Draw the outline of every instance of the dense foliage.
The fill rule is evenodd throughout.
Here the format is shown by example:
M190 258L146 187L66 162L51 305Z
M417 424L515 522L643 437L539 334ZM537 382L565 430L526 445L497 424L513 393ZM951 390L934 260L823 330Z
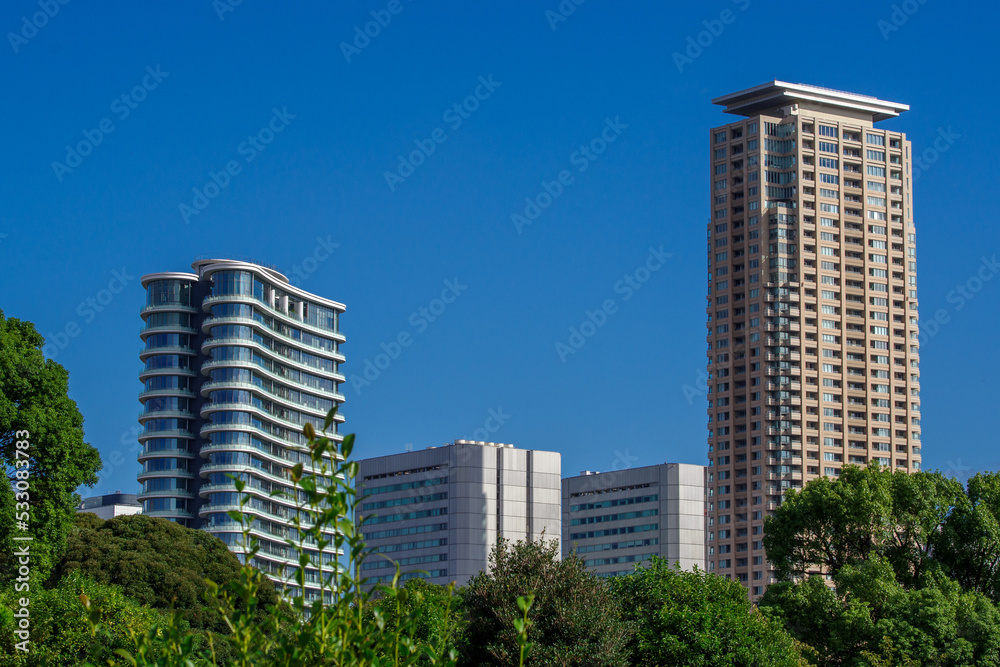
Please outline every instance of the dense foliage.
M145 606L162 610L177 608L191 627L226 632L225 622L204 600L207 579L224 586L238 579L241 567L239 560L219 539L202 531L188 529L164 519L141 515L121 516L104 522L91 513L81 513L68 537L66 550L52 574L55 579L77 571L99 582L118 585L122 592ZM260 612L279 601L271 581L264 581L258 593Z
M472 578L461 594L467 625L462 640L463 664L482 666L505 666L517 663L520 653L516 629L510 620L519 616L518 598L534 593L530 616L531 625L528 635L532 645L527 652L526 664L539 667L581 665L596 667L628 665L625 643L628 635L623 624L621 604L606 581L585 569L583 560L575 556L560 559L558 542L515 542L500 539L490 556L489 570Z
M820 478L798 492L791 490L773 516L766 521L764 545L783 581L771 585L760 604L765 613L782 622L790 633L810 648L806 652L813 664L828 666L936 665L945 666L1000 665L1000 613L995 606L1000 562L1000 475L983 473L971 479L966 487L938 473L905 474L873 465L867 468L845 467L838 479Z
M744 587L738 582L700 571L689 572L674 568L665 560L655 557L649 567L636 569L635 573L610 580L615 598L623 601L632 635L629 641L630 664L643 667L666 665L700 667L794 667L800 664L799 652L793 640L778 623L765 617L751 606Z
M72 574L59 580L57 586L51 589L40 589L31 595L32 646L30 652L22 657L15 649L12 631L14 620L12 610L16 608L16 599L22 595L9 587L0 590L0 667L44 665L54 667L68 667L81 664L85 661L111 658L117 649L129 650L136 648L131 633L143 632L155 623L166 621L166 616L126 596L117 586L98 583L87 577L77 574ZM101 619L107 632L97 641L91 636L90 627L79 597L82 593L101 606Z
M76 405L68 396L68 372L58 363L45 359L42 350L44 340L31 323L7 317L0 310L0 466L10 483L0 485L0 582L9 581L14 574L14 535L32 535L31 564L33 575L44 577L63 548L65 535L73 521L80 499L76 492L79 485L95 485L101 464L97 450L84 441L83 418ZM25 480L27 487L16 500L12 483ZM19 530L17 521L27 513L27 530ZM23 475L27 470L27 479L18 479L19 472ZM16 504L27 501L27 506Z

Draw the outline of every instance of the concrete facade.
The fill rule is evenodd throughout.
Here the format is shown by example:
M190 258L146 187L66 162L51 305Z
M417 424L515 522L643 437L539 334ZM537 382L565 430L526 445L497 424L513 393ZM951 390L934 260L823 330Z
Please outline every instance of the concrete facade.
M687 570L705 567L705 467L697 465L666 463L603 473L588 472L562 480L562 547L564 557L574 552L584 560L588 568L603 576L627 575L638 563L647 563L654 554Z
M707 560L710 571L741 581L755 601L775 579L762 545L764 519L782 502L785 492L820 476L838 476L844 465L877 462L898 471L917 472L921 464L919 355L915 233L912 198L911 145L904 135L874 125L909 109L907 105L820 87L774 81L712 100L741 119L709 130L710 219L708 225L707 358L708 386Z
M433 583L464 585L472 576L487 569L488 557L500 534L508 540L560 540L560 453L517 449L513 445L460 440L448 445L359 461L357 487L360 500L358 518L367 546L399 563L404 578L420 576ZM363 575L373 581L391 579L395 570L383 556L371 556L362 564Z

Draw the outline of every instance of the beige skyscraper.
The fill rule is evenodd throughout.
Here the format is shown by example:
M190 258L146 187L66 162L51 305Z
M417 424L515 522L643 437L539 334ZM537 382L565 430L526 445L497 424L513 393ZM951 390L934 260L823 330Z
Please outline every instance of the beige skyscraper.
M917 471L921 461L918 332L915 242L911 190L911 145L904 135L874 126L910 108L906 105L819 87L774 81L712 100L741 119L710 131L710 220L708 226L708 379L707 563L710 571L742 581L756 600L773 580L762 545L764 518L778 506L785 492L821 475L836 476L844 465L877 461L896 470Z

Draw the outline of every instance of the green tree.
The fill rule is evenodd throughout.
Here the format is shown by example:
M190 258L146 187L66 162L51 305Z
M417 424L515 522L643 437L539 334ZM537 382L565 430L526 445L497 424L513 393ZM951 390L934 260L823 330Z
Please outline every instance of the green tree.
M401 588L387 587L378 591L364 612L366 621L374 623L379 616L387 627L405 627L409 629L408 639L431 646L442 646L445 653L453 649L457 650L457 642L463 631L460 598L454 595L451 587L432 584L420 578L409 579ZM425 656L418 664L431 664Z
M530 628L527 632L529 644L525 664L536 667L586 665L592 667L628 665L626 650L627 632L623 623L620 599L614 595L607 581L589 572L580 558L574 555L560 560L558 542L510 542L501 538L490 554L488 571L474 576L462 591L462 602L467 624L462 641L463 664L482 666L506 666L518 664L521 652L518 640L519 632L511 620L522 616L523 611L518 605L518 597L534 595L527 618Z
M203 664L224 664L239 667L298 667L302 665L336 665L340 667L400 667L421 664L454 666L456 657L443 643L436 645L416 639L420 631L411 614L397 614L393 624L381 613L366 614L374 599L361 575L360 565L367 553L363 538L352 520L358 508L354 483L359 464L350 460L355 436L347 435L341 440L318 435L310 422L304 428L310 461L297 463L290 472L290 480L296 487L296 511L292 516L293 537L285 541L296 554L297 565L283 594L283 604L265 605L263 595L268 579L252 566L259 548L252 536L249 512L232 511L228 515L242 526L246 560L235 578L222 585L207 579L209 604L228 630L226 635L207 633L208 645L198 643L204 635L187 628L178 610L168 620L134 635L135 649L118 653L123 660L108 664L127 664L136 667L191 667ZM82 596L94 637L99 637L105 626L96 618L101 606ZM325 418L324 429L332 426L336 407ZM240 480L233 480L237 492L242 493L246 485ZM242 502L249 503L249 494L244 494Z
M820 569L834 575L847 565L861 563L877 555L883 556L892 565L898 579L907 586L914 586L935 567L934 556L946 518L964 496L960 483L938 473L922 472L911 474L880 467L874 463L868 467L846 466L838 479L823 477L810 482L801 490L790 489L778 509L765 522L764 547L779 579L799 577Z
M150 608L162 610L177 609L192 628L228 632L225 622L203 598L207 590L206 579L223 586L239 579L242 566L236 556L216 537L199 530L190 529L165 519L139 515L121 516L105 521L90 513L79 513L68 537L65 552L53 571L53 581L78 571L100 583L118 585L125 595ZM279 602L271 581L264 579L258 593L260 615L267 606Z
M15 649L14 622L13 609L20 607L15 602L26 595L7 585L0 593L0 667L33 667L41 665L52 667L67 667L79 665L88 660L98 660L110 658L116 649L134 650L136 645L132 635L145 632L156 623L166 621L165 614L149 608L124 595L118 586L98 583L87 577L74 573L60 580L54 588L33 590L30 594L30 621L31 637L27 654ZM92 638L85 609L79 598L82 593L101 606L101 618L105 631L100 638Z
M806 653L813 664L823 667L865 667L931 665L943 667L995 667L1000 664L1000 613L988 599L976 592L965 592L953 581L938 575L928 576L922 588L906 588L897 580L893 566L883 557L875 556L862 564L844 566L835 579L836 589L830 588L821 575L797 582L782 582L771 585L759 605L767 615L783 623L789 632L813 650Z
M611 586L616 598L622 600L628 622L633 633L629 642L630 664L639 667L655 667L663 665L686 667L793 667L803 663L794 641L777 622L769 619L754 609L747 597L745 588L738 582L700 571L687 572L673 567L664 559L655 557L648 567L636 569L634 573L612 579Z
M97 450L84 441L83 418L76 405L68 396L68 372L58 363L45 359L42 350L44 340L31 323L7 317L0 310L0 459L9 484L0 484L0 581L9 580L14 572L14 535L32 535L31 556L33 574L44 576L60 553L80 500L76 493L78 486L95 484L101 464ZM10 484L27 481L27 490L19 490L17 501L26 501L29 507L15 505L14 491ZM26 508L29 515L26 532L19 529L17 520ZM27 470L27 480L17 480L17 472Z
M996 604L1000 604L1000 473L979 473L968 481L966 497L957 505L944 523L939 544L934 556L941 562L944 571L966 589L980 592L987 596Z

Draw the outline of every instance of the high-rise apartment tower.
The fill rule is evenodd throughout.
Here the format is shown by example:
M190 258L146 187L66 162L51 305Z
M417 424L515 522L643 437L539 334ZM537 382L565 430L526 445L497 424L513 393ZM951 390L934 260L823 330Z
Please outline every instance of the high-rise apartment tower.
M337 325L345 306L293 287L284 275L272 268L249 262L207 258L193 263L193 272L153 273L140 279L147 294L142 331L141 411L140 496L144 512L215 534L239 555L241 542L240 526L226 512L239 509L240 499L230 475L242 480L251 499L245 510L256 518L251 528L261 547L254 564L277 582L287 581L298 560L283 540L295 537L288 520L294 512L296 494L289 472L298 461L309 462L302 427L311 422L320 432L328 410L343 402L340 345L346 342ZM337 414L332 431L344 420Z
M742 581L756 600L773 580L762 545L764 518L781 502L784 492L820 476L837 476L844 465L876 461L895 470L917 471L921 461L916 259L911 187L911 147L904 134L875 127L875 123L895 117L909 106L825 88L775 81L712 100L741 119L709 131L710 220L708 226L708 392L707 559L709 570Z

